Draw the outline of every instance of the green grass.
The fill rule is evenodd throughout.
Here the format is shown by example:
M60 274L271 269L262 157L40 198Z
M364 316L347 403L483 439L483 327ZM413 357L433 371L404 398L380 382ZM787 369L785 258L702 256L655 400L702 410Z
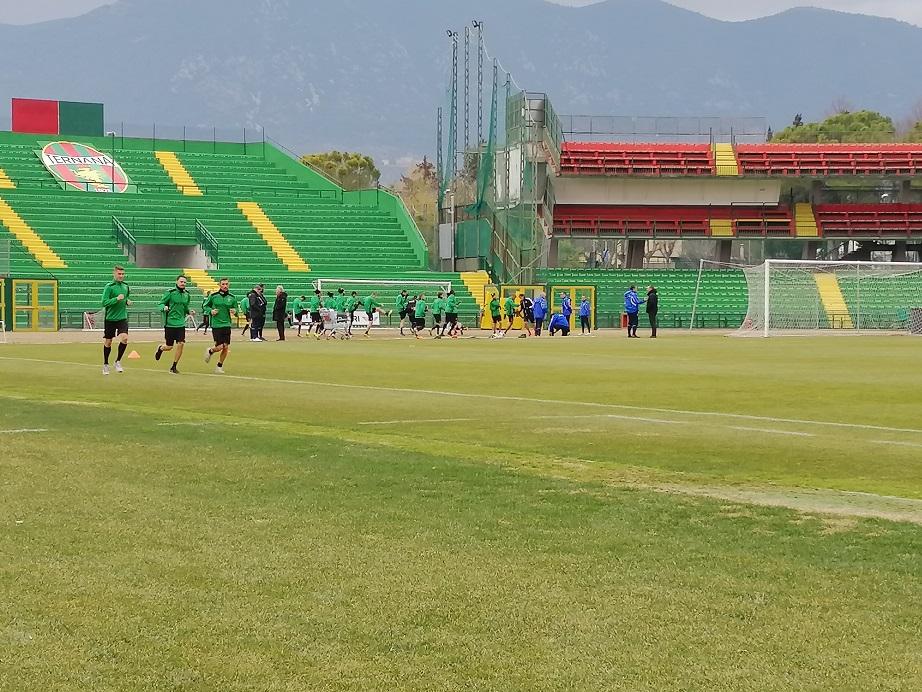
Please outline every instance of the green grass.
M47 429L45 433L0 434L0 690L286 690L915 689L922 683L922 425L918 418L918 341L900 338L750 340L666 335L659 340L582 339L245 343L235 345L224 379L208 375L198 345L189 347L181 377L170 377L145 343L125 375L100 376L98 344L0 346L0 430Z

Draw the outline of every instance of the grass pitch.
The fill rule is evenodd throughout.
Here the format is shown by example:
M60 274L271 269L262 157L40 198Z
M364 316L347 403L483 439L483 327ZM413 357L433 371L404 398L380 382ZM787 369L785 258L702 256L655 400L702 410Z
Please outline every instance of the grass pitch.
M99 344L4 345L0 355L0 690L220 690L917 689L922 683L922 449L920 342L906 338L752 340L666 334L661 339L393 340L236 344L223 379L200 361L204 344L190 344L177 378L133 335L143 360L127 362L125 375L99 375Z

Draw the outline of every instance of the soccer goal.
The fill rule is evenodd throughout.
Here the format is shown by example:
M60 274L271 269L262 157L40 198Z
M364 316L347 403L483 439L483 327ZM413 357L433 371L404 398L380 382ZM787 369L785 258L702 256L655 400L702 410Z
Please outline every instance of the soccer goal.
M850 334L913 331L922 314L922 263L884 262L833 262L786 260L767 260L763 265L743 268L748 290L748 312L738 334L762 336L816 332L835 334Z

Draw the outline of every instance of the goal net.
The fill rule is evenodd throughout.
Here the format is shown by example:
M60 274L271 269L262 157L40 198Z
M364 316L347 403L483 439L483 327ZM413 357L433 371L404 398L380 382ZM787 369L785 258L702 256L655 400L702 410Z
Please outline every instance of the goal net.
M452 282L448 280L405 280L320 278L313 281L313 286L325 296L330 292L336 294L341 287L348 296L354 291L358 299L362 300L373 293L377 293L377 300L385 311L392 310L395 305L396 298L404 289L411 295L424 294L428 303L432 302L439 292L445 294L452 289ZM368 318L361 305L355 314L354 327L364 327L368 326ZM379 316L375 314L372 326L380 326ZM293 298L300 296L289 296L289 306Z
M739 331L743 335L770 336L774 334L816 332L838 334L879 333L883 331L914 331L922 313L922 264L895 262L829 262L786 260L767 260L763 265L744 268L748 292L748 308L746 317Z

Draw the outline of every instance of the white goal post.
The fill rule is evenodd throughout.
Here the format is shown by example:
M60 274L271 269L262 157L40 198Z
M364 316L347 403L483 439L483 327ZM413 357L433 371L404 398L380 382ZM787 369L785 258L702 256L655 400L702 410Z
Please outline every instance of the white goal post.
M801 334L812 332L834 334L852 334L894 332L920 333L922 326L922 263L892 262L784 260L767 260L761 265L742 268L748 288L748 311L738 334L768 337L780 334Z

